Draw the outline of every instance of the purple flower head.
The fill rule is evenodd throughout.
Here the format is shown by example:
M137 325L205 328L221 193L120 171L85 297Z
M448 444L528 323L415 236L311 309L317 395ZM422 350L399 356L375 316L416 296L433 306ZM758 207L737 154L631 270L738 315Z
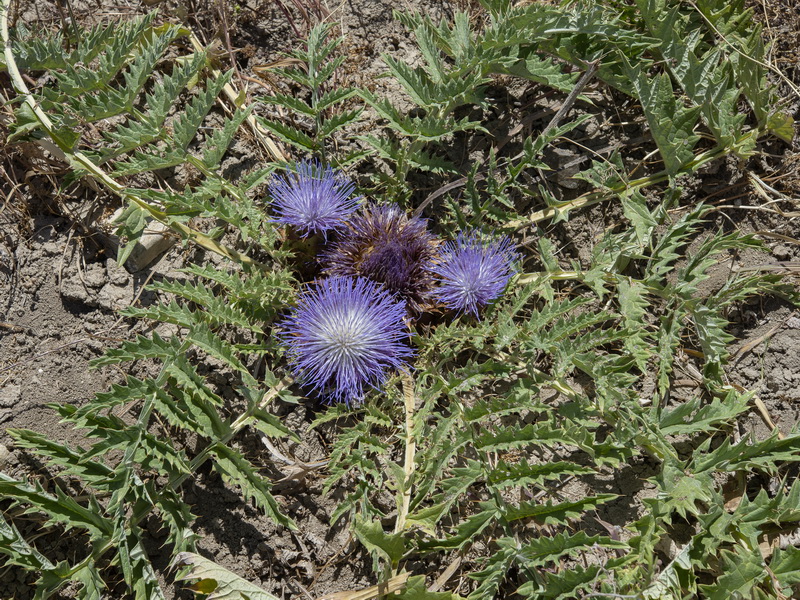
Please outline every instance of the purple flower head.
M288 359L293 372L299 381L333 402L342 401L348 404L359 402L368 387L379 387L385 381L388 370L401 366L413 353L405 343L409 334L404 322L406 313L404 305L374 283L362 278L337 277L322 280L316 288L302 294L294 311L283 323L284 332L281 336L288 346Z
M486 240L477 230L459 235L456 241L447 243L443 249L441 259L433 268L439 285L435 292L436 297L446 306L461 313L470 312L477 317L479 309L493 302L502 294L514 270L513 264L519 257L510 239L506 237L496 240Z
M325 274L336 276L362 276L381 284L387 290L396 294L404 300L410 313L419 314L431 305L431 293L434 283L431 268L438 253L439 240L427 230L427 221L416 217L410 217L396 205L382 206L369 205L350 219L335 245L320 258Z
M324 167L317 161L306 160L295 164L295 169L284 177L274 176L268 185L269 193L273 200L272 206L276 215L274 222L294 226L304 237L318 233L326 235L328 231L341 228L350 215L355 210L361 201L360 197L350 197L356 186L329 166Z

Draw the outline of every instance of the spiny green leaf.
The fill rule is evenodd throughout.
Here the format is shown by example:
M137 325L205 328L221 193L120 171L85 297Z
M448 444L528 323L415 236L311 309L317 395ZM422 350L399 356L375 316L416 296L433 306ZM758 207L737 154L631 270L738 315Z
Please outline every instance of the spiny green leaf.
M179 61L173 68L172 73L156 83L150 93L146 94L145 99L147 111L130 116L129 120L115 129L104 134L117 145L102 149L100 163L111 157L117 156L149 143L157 139L161 136L164 123L172 107L177 103L179 95L192 78L196 76L205 63L205 58L203 54L194 54L191 60Z
M724 399L714 398L711 403L701 407L702 400L698 397L678 405L672 409L663 411L659 419L659 427L664 434L669 435L687 434L712 431L717 425L729 422L748 409L750 396L745 394L738 394L732 391Z
M195 541L198 537L190 528L194 518L188 505L172 490L168 488L160 489L159 494L151 493L154 497L158 496L157 507L163 522L167 525L168 533L167 542L173 545L176 552L195 550Z
M253 466L248 460L235 450L221 444L214 444L211 450L215 457L213 464L215 470L222 476L225 481L238 487L247 499L252 499L261 510L274 521L293 530L297 529L295 523L281 512L279 505L270 492L270 485L268 481L258 474Z
M413 511L407 516L407 523L417 525L433 534L439 521L462 496L470 486L474 484L483 474L482 465L477 461L469 460L467 467L451 469L451 476L442 479L439 483L440 493L431 498L433 504ZM412 506L417 506L425 499L424 495L418 493L412 501ZM430 481L425 489L429 489L433 486L434 482Z
M252 377L247 369L238 357L232 344L224 340L213 332L205 323L197 323L191 330L186 339L209 354L211 356L223 362L243 375L247 385L257 386L257 382Z
M568 475L577 475L593 473L593 469L581 466L565 461L550 462L543 464L529 464L524 460L517 463L510 463L503 461L499 461L496 467L489 471L487 478L487 483L492 486L501 489L512 486L540 485L546 481L556 479Z
M449 161L436 155L430 151L424 149L420 149L408 155L405 148L401 148L399 144L390 139L385 136L380 137L371 135L367 135L359 138L373 148L381 158L394 162L407 161L415 167L425 171L441 174L457 171L451 161Z
M16 565L32 570L48 570L56 568L49 560L34 547L29 544L22 536L14 524L6 521L2 514L0 514L0 553L4 554L8 557L5 564Z
M125 533L124 526L118 529L118 534L117 558L127 585L134 594L135 600L166 600L152 565L139 535L136 530Z
M83 461L91 461L104 456L113 449L117 449L132 453L129 458L146 470L154 470L165 475L187 474L191 472L186 457L183 452L176 449L169 441L163 440L146 431L139 425L126 425L124 421L112 415L106 416L95 414L76 421L77 426L88 429L87 437L103 440L96 443L81 457Z
M791 144L796 133L794 124L794 120L789 113L781 111L776 111L769 115L767 122L767 126L770 132L786 143Z
M312 137L296 128L279 121L275 121L261 117L256 117L259 124L283 141L292 145L304 151L308 151L313 152L317 150L317 145Z
M449 592L430 592L427 588L425 575L409 576L404 588L400 591L393 594L388 598L407 600L465 600L457 594Z
M633 84L639 98L668 173L673 176L685 165L694 159L693 149L700 137L694 133L694 128L699 112L699 107L687 108L676 100L669 76L665 74L649 79L641 69L626 63L627 74Z
M222 439L230 433L230 425L224 422L217 411L223 404L222 399L207 386L203 377L199 375L195 367L189 364L185 357L179 357L171 364L166 366L165 370L174 381L175 385L171 387L170 391L174 398L175 409L166 409L165 415L175 410L185 411L186 415L176 414L178 425L184 427L188 426L202 434L213 439ZM158 402L162 398L154 398ZM165 409L160 406L159 410Z
M592 565L588 567L577 566L554 573L544 573L542 583L530 581L517 588L516 593L532 600L558 600L578 597L580 591L585 589L596 580L603 567L599 565Z
M332 135L337 131L341 130L358 119L363 111L363 107L355 110L342 112L334 115L324 120L317 134L319 137L326 138Z
M177 283L154 286L152 288L177 294L199 305L195 310L183 305L179 305L174 301L169 304L161 304L145 308L129 307L119 312L128 316L178 324L188 328L203 323L213 325L229 324L238 326L256 333L264 333L259 325L252 323L253 319L243 311L222 297L213 293L203 286Z
M291 430L276 416L261 409L255 409L252 413L252 418L248 423L266 435L273 438L289 438L298 443L302 440Z
M153 358L166 359L180 353L181 341L177 338L172 338L165 340L159 336L157 332L153 332L152 337L137 336L136 340L122 342L120 349L109 349L104 356L92 360L91 365L97 367L123 362Z
M140 380L128 374L125 385L113 384L110 392L104 392L96 394L95 399L91 402L79 407L68 405L63 405L58 408L61 415L68 421L76 423L90 415L96 414L97 412L112 409L117 406L150 397L159 397L164 398L168 396L152 379Z
M588 496L579 500L559 503L541 503L536 501L522 502L517 506L507 506L502 509L503 516L509 522L517 520L531 518L540 524L565 524L570 519L580 518L586 511L591 510L604 503L617 498L616 494L600 494L593 496Z
M424 550L439 550L458 549L462 548L488 527L492 522L501 516L496 506L493 503L483 502L478 504L482 511L471 516L459 523L455 530L455 534L440 540L428 541L419 542L419 547Z
M688 240L702 225L702 218L708 211L708 207L699 205L689 212L681 216L653 245L651 253L652 259L648 262L645 281L651 285L662 285L664 275L673 269L674 262L682 256L681 250Z
M327 110L332 107L343 102L348 99L355 96L358 92L358 89L347 87L336 87L325 92L320 96L315 105L315 110L320 112Z
M478 436L475 440L475 447L484 451L503 451L527 447L531 444L550 446L561 444L576 446L593 454L594 438L585 426L562 423L544 423L531 424L521 428L517 427L504 428L495 433L486 432Z
M297 97L283 94L273 94L275 95L259 96L258 101L264 104L276 104L292 111L292 112L302 114L313 118L316 114L315 109L304 101Z
M79 569L72 574L71 580L83 586L78 591L78 597L82 600L102 600L107 587L100 574L100 571L94 561L89 561Z
M564 92L571 92L574 88L578 78L578 73L565 73L562 66L551 58L546 56L541 56L533 49L527 52L523 52L518 61L506 69L500 65L495 66L496 71L506 73L540 83Z
M198 129L225 86L233 75L233 71L229 71L211 80L207 80L205 89L190 101L173 124L173 140L177 147L185 150L195 136Z
M75 113L80 115L81 120L87 122L94 122L124 113L132 111L135 101L145 84L151 77L156 64L171 43L180 32L180 27L172 26L164 34L154 34L140 44L130 65L123 73L124 85L98 90L95 94L67 95L67 103Z
M402 533L395 533L389 534L385 533L379 521L371 520L357 514L353 522L353 531L358 539L370 553L377 553L389 561L390 564L396 565L405 552L405 545Z
M70 61L66 67L66 72L53 72L59 84L59 88L65 95L76 96L85 92L102 88L116 75L126 62L135 46L149 28L156 13L151 13L145 16L125 22L106 26L114 29L113 35L102 39L107 43L102 52L98 53L97 65L91 66L89 64L77 65L83 57L74 62Z
M469 600L480 600L484 599L495 598L500 586L505 579L509 570L513 565L518 556L515 548L504 545L501 539L496 541L500 547L494 552L490 556L485 562L481 570L469 574L470 578L481 583L469 596Z
M102 510L93 496L89 496L89 508L82 506L75 499L68 495L58 486L54 484L55 494L48 493L37 483L33 485L22 481L15 480L4 473L0 473L0 495L12 500L13 504L26 506L26 513L41 512L45 514L47 523L60 524L67 530L74 528L87 530L92 539L100 539L110 536L113 529L112 522L102 516Z
M710 600L728 600L735 597L748 597L750 592L760 579L766 576L764 569L763 562L759 553L746 550L742 551L739 545L734 552L722 550L720 554L719 576L713 584L699 586L700 591Z
M226 118L222 127L216 128L211 135L205 141L202 161L208 170L214 170L219 166L222 159L242 123L249 117L255 105L251 105L250 107L238 108L230 118Z
M111 469L103 464L87 457L84 450L78 446L77 450L68 446L57 443L44 435L33 431L21 429L10 429L6 431L14 438L17 447L26 448L46 458L47 462L52 465L57 465L65 469L65 471L79 477L92 486L108 480L112 473Z
M94 57L85 46L75 51L82 50L76 57L69 57L64 50L64 39L61 32L30 31L20 22L12 33L12 44L14 57L19 68L34 71L64 69L69 62L76 62L82 57L91 61ZM113 31L111 27L97 26L91 30L93 34L85 37L87 41L91 40L95 42L88 47L96 46L99 50L104 47L97 33L109 38ZM4 61L1 68L6 69Z
M666 512L675 511L685 518L689 515L696 514L704 510L698 503L706 506L718 500L719 496L715 490L713 478L706 472L682 469L681 465L670 462L666 462L658 479L660 486L659 496L663 501Z
M768 494L766 489L761 489L756 497L752 500L745 494L736 510L736 516L747 522L759 525L770 523L778 525L800 521L800 480L796 480L787 493L785 484L778 486L778 492L773 495Z
M520 545L518 541L511 538L501 538L496 541L501 548L515 549L519 560L524 560L527 566L541 567L553 562L558 562L563 556L573 556L579 552L591 552L594 547L601 547L617 549L624 549L628 547L626 543L614 540L608 537L596 535L591 537L582 531L571 535L565 532L550 536L541 535L525 544Z
M785 594L792 594L790 586L796 586L800 581L800 548L790 546L785 549L776 548L774 553L769 563L769 568L783 586Z
M707 452L710 441L704 443L699 452L695 452L695 458L691 464L692 471L698 473L713 469L719 471L733 471L741 469L747 470L757 468L773 471L777 468L776 462L784 461L795 462L800 461L800 434L791 434L780 440L776 431L763 441L755 441L748 436L735 444L727 437L714 451Z

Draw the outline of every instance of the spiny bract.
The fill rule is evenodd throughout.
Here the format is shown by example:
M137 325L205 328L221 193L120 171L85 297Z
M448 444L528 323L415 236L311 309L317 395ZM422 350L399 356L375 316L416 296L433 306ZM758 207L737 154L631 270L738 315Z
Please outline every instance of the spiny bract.
M274 222L293 226L304 236L319 234L326 236L327 232L341 228L360 203L361 197L351 197L355 188L354 184L329 166L323 166L318 161L306 160L295 164L294 171L289 173L284 177L274 175L268 186L269 193L273 200L272 207L276 214Z
M432 298L433 277L430 269L438 252L439 240L427 230L427 222L423 219L409 216L396 205L380 206L370 205L352 217L332 248L320 258L325 274L336 276L362 276L379 283L387 290L404 299L411 314L418 314L430 307Z
M440 260L432 269L435 274L438 285L434 293L445 306L460 313L470 312L477 317L479 309L493 302L502 294L514 270L513 264L520 256L514 251L512 241L507 237L497 240L487 240L477 231L459 234L457 239L444 245Z
M301 295L296 308L283 324L284 332L281 336L288 346L288 360L299 381L330 401L342 401L348 404L359 402L368 387L378 387L385 381L388 371L402 366L413 353L405 343L409 334L404 322L406 312L403 304L373 282L362 278L337 277L322 280L317 287Z

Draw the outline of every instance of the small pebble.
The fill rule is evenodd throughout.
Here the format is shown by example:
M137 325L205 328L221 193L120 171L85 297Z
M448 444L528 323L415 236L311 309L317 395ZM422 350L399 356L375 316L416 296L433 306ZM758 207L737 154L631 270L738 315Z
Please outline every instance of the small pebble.
M21 399L21 385L6 385L0 389L0 407L6 408L10 408L18 404Z
M750 368L746 368L742 370L743 375L748 379L752 380L756 380L759 379L759 373L756 369Z
M790 247L786 245L781 244L776 246L773 250L773 255L777 258L782 260L786 260L790 259L792 255L792 251Z
M11 455L10 451L6 447L6 446L0 443L0 468L4 467L8 461Z
M62 250L57 242L48 242L42 245L42 250L46 255L51 256L58 255Z

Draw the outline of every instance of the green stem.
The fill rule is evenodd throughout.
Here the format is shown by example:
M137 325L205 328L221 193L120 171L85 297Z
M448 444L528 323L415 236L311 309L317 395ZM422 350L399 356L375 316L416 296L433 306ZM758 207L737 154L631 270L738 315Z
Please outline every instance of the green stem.
M557 270L553 271L532 273L522 273L515 276L513 280L513 284L520 285L537 284L546 281L564 281L573 280L585 283L586 279L585 273L578 271L570 271ZM644 288L647 292L656 296L668 299L672 297L673 291L666 292L663 287L652 283L648 284L641 280L637 280ZM607 272L603 274L603 279L610 284L617 285L621 279L627 278L612 272Z
M533 213L526 218L509 221L506 225L508 228L521 229L544 220L565 216L570 210L594 205L611 199L623 194L632 192L670 179L681 175L694 173L698 168L711 161L729 153L729 148L719 146L710 150L700 153L691 161L684 165L679 173L671 176L666 170L600 191L586 193L574 199Z
M398 515L395 526L395 533L401 533L405 528L411 497L411 482L415 469L415 458L416 444L414 434L414 424L415 402L414 382L409 372L403 371L402 376L404 397L405 419L405 442L404 465L404 480L401 504L398 508Z

